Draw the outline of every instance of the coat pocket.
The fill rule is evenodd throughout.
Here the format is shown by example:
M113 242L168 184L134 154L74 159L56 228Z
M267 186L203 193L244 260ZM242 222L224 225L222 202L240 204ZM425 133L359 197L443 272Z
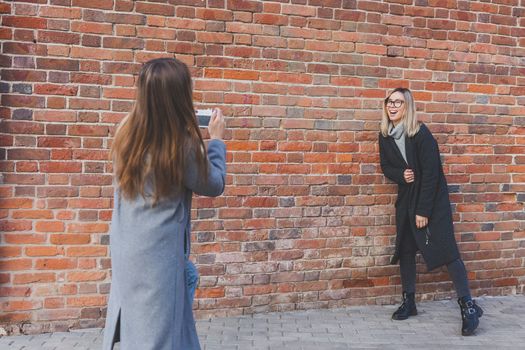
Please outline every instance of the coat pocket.
M431 235L430 230L428 226L428 224L425 228L425 238L426 236L425 244L428 245L431 243Z

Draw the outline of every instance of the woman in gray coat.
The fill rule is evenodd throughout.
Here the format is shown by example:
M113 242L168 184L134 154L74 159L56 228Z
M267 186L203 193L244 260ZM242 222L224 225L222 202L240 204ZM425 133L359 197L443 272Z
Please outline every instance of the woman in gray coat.
M112 148L115 176L115 199L110 236L110 246L112 266L112 281L103 344L103 350L112 349L115 342L120 341L122 350L189 350L200 349L192 311L192 300L187 286L191 278L185 271L190 250L190 217L192 193L208 196L218 196L223 192L225 181L225 145L222 140L224 132L224 119L220 110L214 109L208 128L211 140L207 152L197 123L192 100L192 86L190 72L185 64L175 59L162 58L149 61L143 66L138 79L136 101L131 112L122 123L117 131Z
M384 175L398 184L398 196L395 204L397 233L395 250L392 263L399 261L403 291L403 303L392 315L393 320L404 320L417 314L415 299L416 266L415 261L416 252L420 251L429 270L445 265L455 286L462 317L462 335L472 335L479 324L478 318L484 313L480 307L472 300L468 284L467 273L459 252L455 239L451 208L446 180L444 175L437 143L428 128L417 120L414 100L410 90L403 88L396 88L384 101L381 131L379 135L380 161Z

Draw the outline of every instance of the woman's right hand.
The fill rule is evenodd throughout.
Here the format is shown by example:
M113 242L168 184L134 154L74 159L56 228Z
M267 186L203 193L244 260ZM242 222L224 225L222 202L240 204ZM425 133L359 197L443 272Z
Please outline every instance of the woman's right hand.
M225 130L225 124L224 117L221 110L218 108L214 108L210 120L208 127L208 131L211 139L217 139L222 140L224 136Z
M406 182L406 183L410 183L414 182L414 174L412 169L406 169L404 172L404 178Z

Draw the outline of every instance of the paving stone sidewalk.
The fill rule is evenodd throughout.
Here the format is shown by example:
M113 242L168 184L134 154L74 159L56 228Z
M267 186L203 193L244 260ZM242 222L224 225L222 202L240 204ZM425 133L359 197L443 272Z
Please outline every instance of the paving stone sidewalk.
M198 321L197 326L203 350L242 350L246 349L265 350L300 350L379 349L385 350L396 349L454 350L459 349L516 350L525 349L525 295L501 297L485 297L476 299L485 311L476 336L464 337L460 336L460 321L459 308L454 300L418 303L419 315L404 321L391 321L390 316L396 306L362 306L339 309L302 311L260 314ZM102 336L102 329L91 329L60 333L56 333L31 336L13 336L0 338L0 350L93 350L101 348Z

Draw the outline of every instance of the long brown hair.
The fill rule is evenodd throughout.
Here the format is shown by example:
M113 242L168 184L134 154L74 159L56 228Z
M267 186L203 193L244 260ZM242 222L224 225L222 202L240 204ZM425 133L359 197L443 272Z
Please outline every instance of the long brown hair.
M393 93L398 92L402 93L405 100L405 109L404 114L401 121L404 125L404 128L408 136L411 137L415 135L419 131L420 127L420 123L417 118L416 112L415 101L413 97L412 92L408 89L399 87L390 92L384 101L383 106L383 112L380 127L381 134L385 137L387 137L390 124L391 123L388 117L387 106L388 101L390 97Z
M173 58L160 58L148 61L141 69L137 83L136 100L131 111L118 128L111 150L111 156L115 163L115 174L120 191L125 198L132 199L139 194L146 198L145 185L151 182L153 193L153 205L159 200L175 193L183 187L185 165L187 157L194 154L198 169L203 181L207 178L207 163L204 144L196 119L192 98L192 86L191 75L187 66L182 62Z

